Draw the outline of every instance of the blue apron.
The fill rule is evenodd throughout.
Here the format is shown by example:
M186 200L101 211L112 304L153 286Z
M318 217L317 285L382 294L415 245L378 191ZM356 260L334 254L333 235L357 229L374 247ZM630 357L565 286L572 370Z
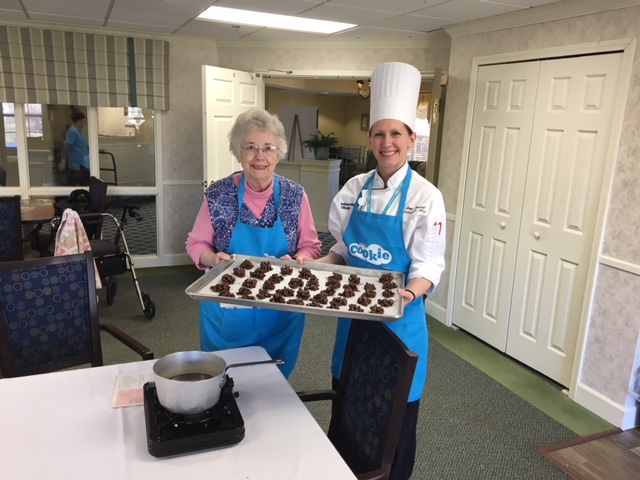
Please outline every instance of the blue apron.
M363 190L369 189L369 211L358 209L359 201L362 196L360 192L344 234L344 241L348 248L348 265L354 267L380 269L402 272L407 276L412 262L404 245L403 226L403 217L412 171L409 167L403 182L389 202L383 214L377 214L370 211L374 173L364 185ZM423 297L419 297L405 307L403 317L394 322L389 322L385 324L400 337L409 349L417 353L419 358L410 393L409 401L419 400L423 391L427 374L428 336ZM351 319L339 318L332 362L332 373L334 377L340 378ZM363 244L379 246L391 254L389 263L381 265L370 263L365 259L352 255L350 246ZM384 214L398 197L400 197L398 210L395 216Z
M206 351L213 351L257 345L263 347L273 359L284 359L285 363L278 366L287 378L292 372L297 361L304 327L305 315L300 313L254 308L223 308L217 302L201 302L200 317L201 350ZM285 231L279 216L271 228L263 228L243 223L238 215L227 253L257 256L271 256L279 258L289 253ZM245 179L242 173L238 194L238 206L243 205L245 190ZM280 204L280 186L278 181L274 179L274 201L278 213Z

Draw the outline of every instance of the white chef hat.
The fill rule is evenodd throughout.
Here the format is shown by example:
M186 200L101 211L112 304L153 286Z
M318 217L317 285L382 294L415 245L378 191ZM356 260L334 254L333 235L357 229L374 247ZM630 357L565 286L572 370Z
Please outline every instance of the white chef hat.
M370 111L370 126L381 119L393 119L401 121L414 130L421 78L420 72L414 66L404 63L396 62L382 63L373 72L371 78Z

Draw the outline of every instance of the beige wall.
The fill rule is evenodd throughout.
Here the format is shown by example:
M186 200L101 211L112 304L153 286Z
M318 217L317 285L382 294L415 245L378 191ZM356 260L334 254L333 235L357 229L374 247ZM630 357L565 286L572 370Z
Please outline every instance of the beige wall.
M410 63L421 71L433 71L437 66L447 71L449 59L449 45L436 44L432 45L425 44L416 46L398 45L396 48L365 45L358 47L324 46L311 46L307 44L295 47L287 46L274 46L258 44L242 47L223 45L218 46L218 56L222 67L248 71L289 70L308 70L332 72L349 71L371 71L381 63L395 61Z
M360 131L360 115L369 112L369 101L361 100L356 96L332 95L301 93L282 89L267 87L266 91L265 108L276 115L280 108L289 106L298 107L312 107L318 109L318 127L325 135L332 131L339 138L341 145L368 145L367 132Z
M203 121L201 66L219 64L215 42L198 42L187 40L172 40L170 46L170 110L162 113L162 136L161 143L163 163L162 168L163 184L163 216L164 228L160 233L163 237L166 259L165 264L171 264L173 255L178 263L184 262L185 244L188 233L191 229L202 200L203 162Z
M605 403L610 399L622 408L627 405L630 377L636 364L638 339L640 328L640 297L637 293L640 289L640 243L637 238L640 227L640 169L638 161L640 149L640 60L636 53L626 109L601 254L630 266L627 270L602 265L598 268L593 308L589 320L583 368L579 384ZM459 37L452 40L446 113L445 117L439 182L449 214L456 213L463 155L463 144L473 57L622 39L637 38L640 34L640 6L625 9L492 32ZM448 289L449 285L440 285L439 294ZM451 221L448 228L454 229Z

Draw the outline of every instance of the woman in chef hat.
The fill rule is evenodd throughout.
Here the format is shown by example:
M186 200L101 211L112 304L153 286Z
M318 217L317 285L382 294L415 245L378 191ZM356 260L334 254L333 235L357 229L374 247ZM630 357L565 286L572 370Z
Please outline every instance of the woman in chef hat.
M390 478L394 480L409 478L413 470L416 448L416 430L419 402L427 377L428 336L424 300L425 295L435 290L445 266L445 209L442 195L437 188L410 168L407 160L417 138L414 129L421 77L419 71L411 65L393 62L380 65L372 74L369 142L378 163L377 169L354 177L348 181L333 200L330 210L328 227L337 242L326 257L316 260L323 263L341 264L361 268L383 269L404 272L406 281L405 288L398 290L405 303L403 318L387 324L419 358ZM332 363L332 373L335 382L340 377L350 325L350 319L339 319ZM389 262L381 264L379 258L370 263L372 257L358 253L366 249L348 248L353 245L360 246L382 247L389 255Z

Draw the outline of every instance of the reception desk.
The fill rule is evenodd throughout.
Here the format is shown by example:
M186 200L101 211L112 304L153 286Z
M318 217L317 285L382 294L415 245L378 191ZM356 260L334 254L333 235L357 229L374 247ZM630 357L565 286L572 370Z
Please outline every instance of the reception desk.
M338 192L339 188L340 159L319 160L311 159L304 159L294 162L281 161L277 166L276 173L297 182L303 186L309 198L315 222L316 230L322 232L328 232L328 215L331 202Z

